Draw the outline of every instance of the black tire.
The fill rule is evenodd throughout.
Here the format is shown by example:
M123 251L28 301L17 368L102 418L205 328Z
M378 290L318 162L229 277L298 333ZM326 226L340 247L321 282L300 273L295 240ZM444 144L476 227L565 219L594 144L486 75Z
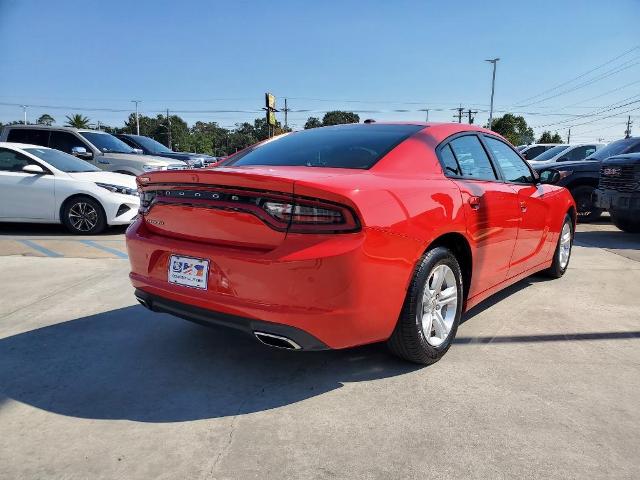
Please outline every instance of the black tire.
M602 215L603 210L596 207L593 200L594 187L586 185L582 185L571 189L570 191L576 204L577 210L577 220L581 223L588 223L597 220Z
M556 248L554 253L553 260L551 267L543 272L548 276L552 278L559 278L563 276L567 269L570 262L574 237L574 226L571 217L567 214L564 219L562 225ZM561 257L560 253L564 227L567 223L569 226L570 234L569 257L565 265L562 267Z
M627 215L620 215L620 213L614 211L610 211L612 221L616 227L623 231L627 233L640 233L640 219L637 215L635 218Z
M426 252L419 262L408 290L402 310L396 326L387 344L392 353L408 361L419 364L426 365L435 363L447 352L455 337L461 316L463 303L463 287L461 270L457 260L450 250L444 247L435 247ZM423 330L422 322L423 294L432 273L438 265L445 265L450 268L455 278L457 301L452 326L446 339L439 346L434 346L428 342Z
M107 227L106 216L102 207L98 201L86 196L78 196L67 201L62 209L62 221L66 228L72 233L78 235L92 235L100 233Z

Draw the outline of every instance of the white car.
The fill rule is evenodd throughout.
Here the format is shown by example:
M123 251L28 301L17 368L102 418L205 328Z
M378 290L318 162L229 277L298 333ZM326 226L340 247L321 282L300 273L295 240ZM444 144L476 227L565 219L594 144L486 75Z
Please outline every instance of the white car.
M559 145L547 150L529 161L533 165L550 165L557 162L578 161L583 160L606 145L603 143L585 143L581 144L569 144Z
M135 176L103 171L85 161L55 149L34 145L0 142L0 222L62 223L74 234L97 234L110 225L128 225L138 213L139 203Z

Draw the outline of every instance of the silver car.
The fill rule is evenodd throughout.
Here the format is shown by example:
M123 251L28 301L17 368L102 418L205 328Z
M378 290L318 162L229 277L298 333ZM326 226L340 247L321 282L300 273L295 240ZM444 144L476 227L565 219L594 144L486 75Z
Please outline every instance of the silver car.
M0 141L38 145L56 149L71 154L88 162L103 170L132 175L139 175L145 172L160 170L184 169L189 167L184 161L141 154L111 134L97 130L79 129L68 127L55 127L35 125L12 125L4 127L0 136Z

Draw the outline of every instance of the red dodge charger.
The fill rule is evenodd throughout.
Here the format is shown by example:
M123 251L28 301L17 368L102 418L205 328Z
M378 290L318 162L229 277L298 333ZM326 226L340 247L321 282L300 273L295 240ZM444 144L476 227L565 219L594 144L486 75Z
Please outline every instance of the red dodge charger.
M462 313L501 289L540 270L559 278L569 265L577 209L568 191L541 180L506 140L491 131L467 124L369 123L311 129L277 137L241 151L211 169L154 172L138 177L141 200L140 214L127 231L127 244L136 296L145 307L205 324L222 325L246 331L266 345L297 350L337 349L386 340L392 352L414 363L431 364L443 356L453 341Z

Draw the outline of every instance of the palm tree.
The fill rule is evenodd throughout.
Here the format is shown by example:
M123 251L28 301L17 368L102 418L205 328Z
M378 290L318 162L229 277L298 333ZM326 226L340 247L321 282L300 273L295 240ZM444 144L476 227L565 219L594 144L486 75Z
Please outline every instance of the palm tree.
M71 116L66 116L67 120L66 126L77 128L84 129L89 127L89 118L84 116L80 114L75 114Z
M55 124L55 119L50 115L46 113L42 115L37 119L36 123L42 125L51 126L54 122Z

